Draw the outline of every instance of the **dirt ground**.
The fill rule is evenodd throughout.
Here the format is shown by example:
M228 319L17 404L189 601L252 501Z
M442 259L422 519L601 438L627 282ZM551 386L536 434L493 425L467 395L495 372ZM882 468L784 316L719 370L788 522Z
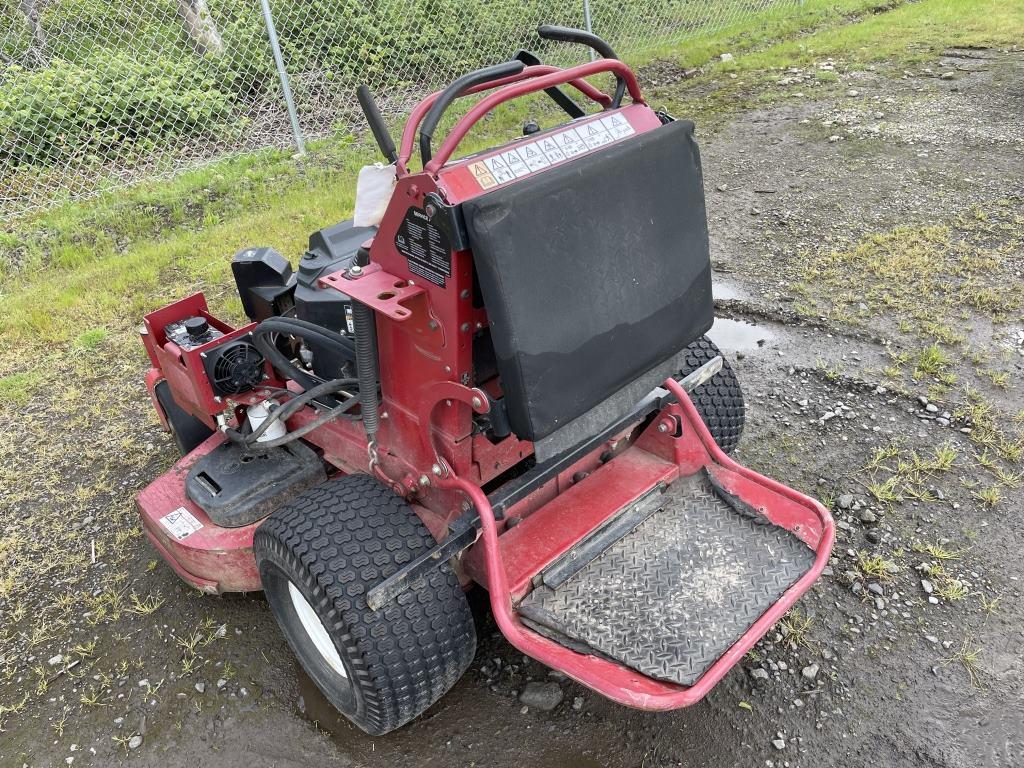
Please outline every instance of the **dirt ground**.
M423 717L385 738L370 738L338 719L297 668L261 596L203 597L181 584L136 531L126 534L131 495L172 463L174 449L147 412L141 383L119 407L143 452L114 448L96 453L76 481L102 476L106 491L69 507L67 522L87 532L82 541L117 541L126 555L106 561L104 548L85 579L71 584L41 576L38 590L67 590L68 625L48 638L27 638L27 616L9 618L0 703L0 765L277 766L535 766L539 768L703 766L944 766L1024 766L1024 602L1020 551L1024 548L1022 460L1024 341L1024 55L969 49L907 73L851 72L824 100L796 97L809 73L789 72L777 105L743 113L724 124L700 128L720 321L711 333L735 362L748 402L748 422L737 458L755 469L819 497L832 507L841 530L826 574L791 614L697 706L669 714L646 714L616 706L520 655L498 634L480 599L478 656L467 675ZM558 681L565 698L551 712L524 711L517 697L526 681ZM134 359L112 374L139 381L142 363Z

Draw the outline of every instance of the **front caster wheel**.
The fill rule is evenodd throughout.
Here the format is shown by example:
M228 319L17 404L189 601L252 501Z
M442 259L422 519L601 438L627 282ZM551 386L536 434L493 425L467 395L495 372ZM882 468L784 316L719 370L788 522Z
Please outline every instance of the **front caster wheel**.
M452 570L446 563L422 577L377 613L366 605L366 592L435 542L408 504L375 479L366 475L354 475L309 488L268 518L255 534L254 550L268 602L294 654L328 700L359 728L374 736L386 733L417 717L454 685L471 663L475 652L476 634L468 602Z
M735 373L728 361L723 359L723 367L716 375L689 395L692 401L715 441L726 454L731 453L738 444L745 422L745 407L743 394ZM717 346L705 336L690 344L686 351L686 363L679 375L683 377L721 354Z

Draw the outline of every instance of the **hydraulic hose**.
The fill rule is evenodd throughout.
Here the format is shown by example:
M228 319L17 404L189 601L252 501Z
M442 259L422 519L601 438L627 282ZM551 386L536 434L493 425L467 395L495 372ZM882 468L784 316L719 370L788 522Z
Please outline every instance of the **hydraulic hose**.
M256 347L284 377L297 381L306 390L312 389L321 383L317 378L302 370L283 354L271 338L271 334L280 333L300 337L308 340L312 339L322 344L332 347L348 359L354 361L356 357L353 342L341 334L311 323L294 318L272 317L261 322L253 332L253 341Z
M281 446L293 442L327 423L345 415L359 400L358 396L354 396L345 400L342 404L323 413L316 419L295 430L289 432L282 437L267 441L246 443L247 449L253 452L259 452Z
M256 442L276 421L285 421L316 398L339 391L358 382L354 379L336 379L324 383L304 392L298 394L289 392L292 396L288 401L272 410L256 430L244 436L247 442L251 443Z

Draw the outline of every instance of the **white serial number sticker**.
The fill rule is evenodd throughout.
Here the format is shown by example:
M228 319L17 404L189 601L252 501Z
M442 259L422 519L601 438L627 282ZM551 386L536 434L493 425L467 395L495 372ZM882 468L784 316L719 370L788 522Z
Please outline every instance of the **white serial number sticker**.
M178 540L182 540L203 527L199 520L192 515L185 507L180 507L159 520L160 524L174 537Z
M576 156L634 134L636 130L622 114L614 114L543 137L537 141L524 144L469 165L468 169L482 189L489 189L532 174Z

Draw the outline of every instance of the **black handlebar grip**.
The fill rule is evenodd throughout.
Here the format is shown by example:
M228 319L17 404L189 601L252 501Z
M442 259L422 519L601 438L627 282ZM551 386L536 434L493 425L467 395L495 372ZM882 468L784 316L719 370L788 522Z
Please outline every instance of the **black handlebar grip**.
M392 138L387 129L385 122L369 89L366 85L359 85L356 90L357 98L375 139L386 159L391 163L397 162L398 154Z
M538 26L537 32L542 39L586 45L599 54L603 59L619 59L610 45L595 34L582 30L554 25L543 24ZM610 108L615 109L620 106L626 87L624 79L616 74L616 90Z
M525 66L522 61L514 60L470 72L456 79L440 94L421 124L419 137L421 158L424 165L431 159L431 141L435 130L444 112L452 102L470 88L492 81L519 74Z
M609 59L619 59L608 43L593 33L582 30L554 25L542 24L537 29L538 35L543 39L586 45L594 50L604 58Z

